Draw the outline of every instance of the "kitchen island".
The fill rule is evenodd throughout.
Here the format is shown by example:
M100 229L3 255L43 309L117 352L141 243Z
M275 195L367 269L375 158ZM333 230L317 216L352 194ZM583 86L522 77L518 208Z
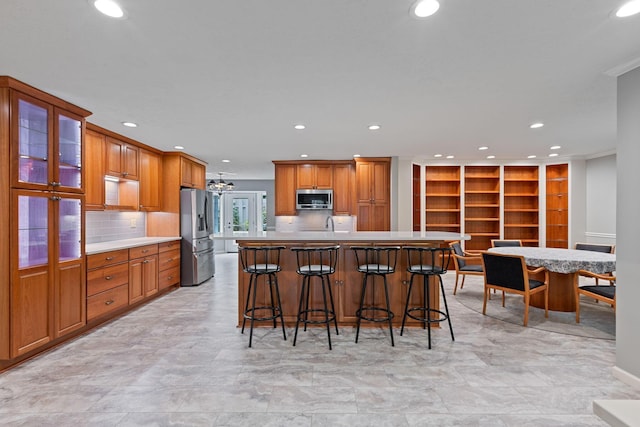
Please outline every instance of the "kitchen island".
M239 246L284 246L281 256L280 263L282 269L278 274L279 285L285 322L289 325L295 325L301 285L301 277L296 272L297 262L291 247L340 245L337 269L331 279L338 323L343 326L355 325L356 321L355 313L360 303L362 276L356 269L356 261L351 246L404 246L411 245L447 247L449 242L457 240L468 240L468 236L457 233L435 232L266 232L250 235L218 235L214 238L237 240ZM406 271L407 263L405 251L400 251L395 273L387 276L392 310L395 314L394 325L400 326L402 320L410 276ZM242 324L243 313L249 282L249 275L243 272L239 261L238 270L238 325ZM369 305L384 305L384 295L376 282L376 290L365 303ZM420 305L422 300L421 287L417 287L412 294L411 304ZM432 303L438 309L439 299L438 286L430 286ZM317 287L318 294L311 294L311 304L319 304L322 297L320 287ZM267 286L260 286L266 291L258 296L260 305L268 300ZM369 322L363 322L362 327L376 325ZM418 324L415 320L407 319L408 324ZM269 326L269 322L263 322L260 326Z

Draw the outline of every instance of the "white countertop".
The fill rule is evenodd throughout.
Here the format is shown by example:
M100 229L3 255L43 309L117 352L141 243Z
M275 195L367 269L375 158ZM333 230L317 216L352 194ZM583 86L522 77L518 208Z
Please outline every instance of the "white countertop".
M230 233L218 234L213 235L214 240L261 241L359 241L363 242L390 241L441 241L470 240L469 236L458 233L434 231L426 232L396 231L384 232L346 232L342 231L330 232L317 231L297 232L285 232L267 231L265 232L237 234Z
M182 239L179 237L142 237L140 238L136 238L112 241L98 243L86 244L85 249L86 255L88 255L122 249L152 244L160 243Z

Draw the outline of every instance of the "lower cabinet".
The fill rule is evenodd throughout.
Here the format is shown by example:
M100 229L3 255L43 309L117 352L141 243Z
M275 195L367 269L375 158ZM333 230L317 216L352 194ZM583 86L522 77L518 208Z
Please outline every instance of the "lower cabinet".
M161 290L180 283L180 246L178 241L173 241L159 244L158 267L158 284L159 290Z
M128 249L113 251L87 256L87 320L89 321L103 316L111 312L129 305L128 288L129 271L128 260Z
M158 244L153 244L129 249L129 303L132 304L152 295L158 292Z

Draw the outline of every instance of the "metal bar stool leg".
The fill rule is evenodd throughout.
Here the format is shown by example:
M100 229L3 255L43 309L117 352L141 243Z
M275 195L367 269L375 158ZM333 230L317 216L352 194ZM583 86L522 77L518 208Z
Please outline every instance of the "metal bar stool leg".
M241 331L242 335L244 333L245 325L247 319L246 316L249 304L250 297L251 295L252 287L254 276L255 275L251 274L248 289L246 301L244 311L243 318L243 322Z
M258 278L256 277L255 279L256 283L254 283L253 292L252 306L250 326L250 334L249 347L251 347L252 343L252 337L254 328L255 316L256 299L257 293L257 282Z
M425 306L425 321L427 326L428 334L428 348L431 349L431 330L430 305L430 298L428 286L429 276L424 274L423 279Z
M326 280L327 286L329 293L331 306L331 310L334 314L334 321L335 325L336 335L339 335L339 333L337 321L337 317L335 314L335 309L331 286L330 281L328 276L322 276L327 279Z
M454 334L450 318L449 313L447 302L442 279L440 275L438 275L439 280L440 282L440 286L442 294L443 302L444 302L447 319L450 329L452 340L453 341L455 341Z
M403 334L404 329L406 320L408 313L410 299L412 290L413 282L414 275L412 273L410 280L407 295L404 313L403 318L400 335L402 336Z
M394 339L393 334L392 319L390 305L388 290L387 283L386 275L383 275L383 280L385 295L387 312L390 334L392 346L394 346Z
M323 297L324 311L326 327L328 336L329 349L331 350L332 349L331 340L329 316L328 308L327 303L327 297L326 293L324 277L320 275Z
M359 308L357 312L356 311L357 322L356 335L355 339L355 343L358 343L359 334L361 322L361 319L362 311L364 303L367 284L367 279L369 275L365 273L363 279L361 298Z
M286 334L284 322L284 318L282 308L281 300L279 291L279 287L277 277L277 275L274 275L275 281L275 288L279 312L279 316L281 321L281 328L282 326L283 336L284 340L286 340Z
M269 291L271 303L271 308L273 320L273 329L277 328L277 323L276 309L274 296L273 292L275 284L275 279L276 275L272 273L269 273L268 276L269 284L268 282L269 287Z
M299 327L300 319L301 314L303 309L303 305L305 298L305 289L308 277L304 276L302 283L301 292L297 317L293 345L294 347L296 344L297 336Z

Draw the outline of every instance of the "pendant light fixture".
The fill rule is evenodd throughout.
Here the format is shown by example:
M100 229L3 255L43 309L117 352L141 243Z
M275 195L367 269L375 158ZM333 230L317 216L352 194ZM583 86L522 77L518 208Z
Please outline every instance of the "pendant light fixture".
M207 187L209 191L217 192L221 196L223 192L232 191L234 188L234 184L231 182L227 182L222 178L223 172L218 172L219 178L218 180L213 179L208 182Z

